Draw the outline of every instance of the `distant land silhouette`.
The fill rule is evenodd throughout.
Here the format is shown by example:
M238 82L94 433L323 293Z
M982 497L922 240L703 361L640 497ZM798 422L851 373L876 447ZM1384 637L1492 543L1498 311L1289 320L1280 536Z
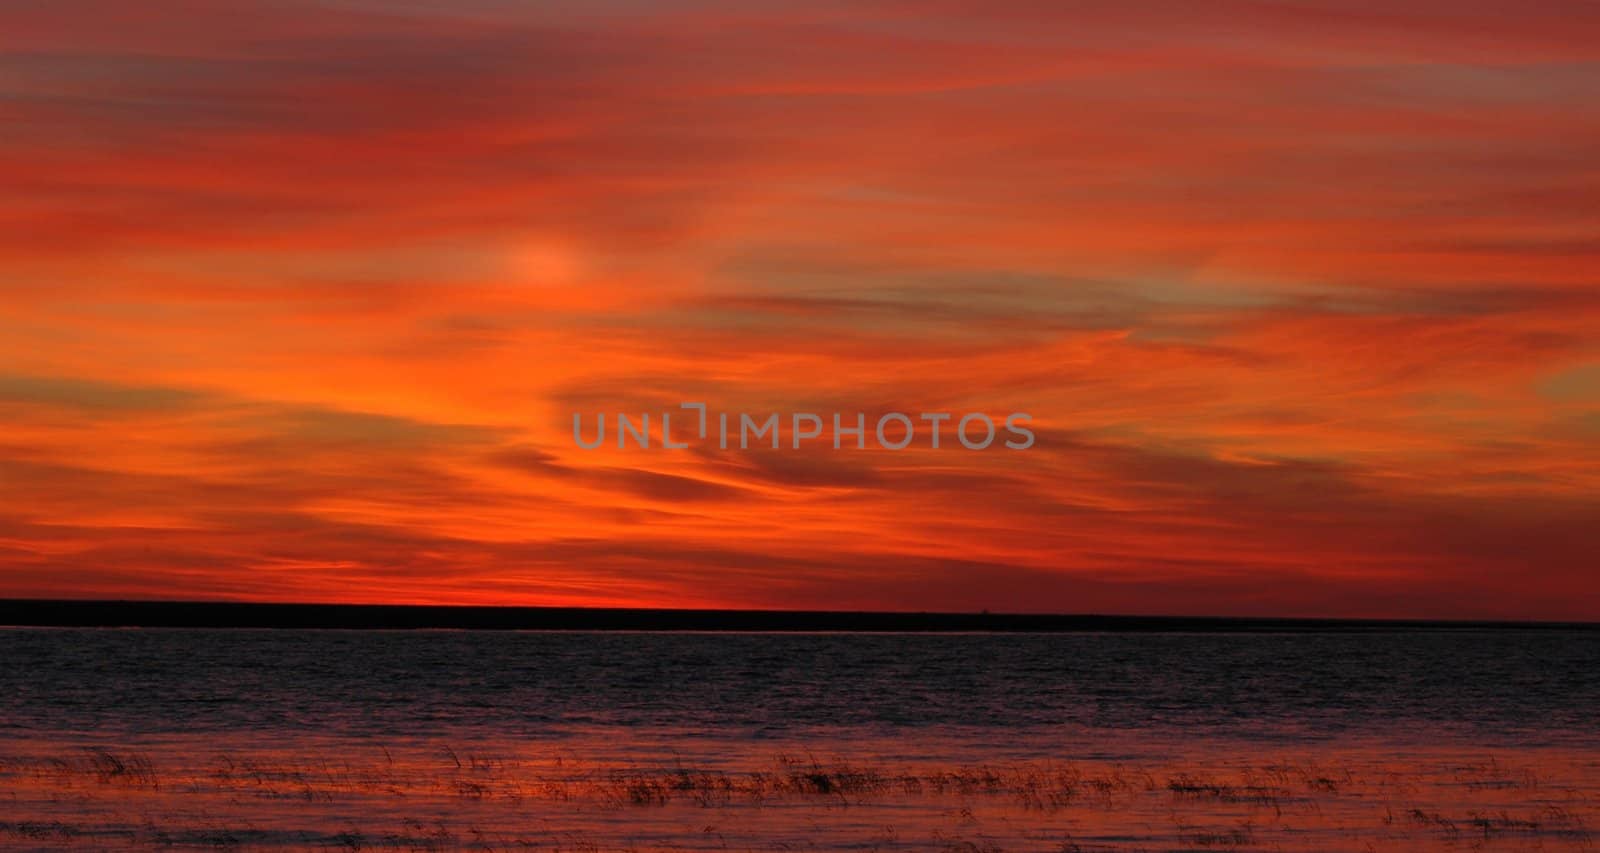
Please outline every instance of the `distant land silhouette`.
M35 627L233 628L665 631L878 632L1267 632L1500 629L1597 630L1600 623L1292 618L1262 618L1037 614L671 609L478 606L9 599L0 601L0 625Z

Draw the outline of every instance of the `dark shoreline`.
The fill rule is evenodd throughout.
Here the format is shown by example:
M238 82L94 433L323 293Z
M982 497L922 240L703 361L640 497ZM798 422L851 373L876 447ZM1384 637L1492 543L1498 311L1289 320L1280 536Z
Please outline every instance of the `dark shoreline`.
M310 604L56 600L0 600L0 627L124 627L171 628L541 630L586 631L861 632L1346 632L1412 630L1598 630L1600 623L1560 622L1263 618L952 613L624 609L611 608Z

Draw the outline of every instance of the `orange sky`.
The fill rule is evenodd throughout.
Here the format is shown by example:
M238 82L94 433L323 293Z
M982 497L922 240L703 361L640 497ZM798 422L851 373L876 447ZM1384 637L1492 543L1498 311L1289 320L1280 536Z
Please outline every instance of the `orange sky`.
M0 9L0 596L1600 619L1600 6L1582 2L867 2L294 2L62 0ZM687 399L729 411L1032 413L1039 443L1029 451L864 451L576 450L571 413L656 411Z

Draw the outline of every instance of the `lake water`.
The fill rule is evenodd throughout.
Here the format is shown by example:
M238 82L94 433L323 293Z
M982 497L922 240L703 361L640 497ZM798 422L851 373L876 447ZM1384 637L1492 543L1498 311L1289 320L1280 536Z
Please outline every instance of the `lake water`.
M0 632L0 848L19 849L177 847L293 849L882 850L1311 849L1593 849L1600 794L1600 632L1525 630L1310 633L764 634L14 629Z

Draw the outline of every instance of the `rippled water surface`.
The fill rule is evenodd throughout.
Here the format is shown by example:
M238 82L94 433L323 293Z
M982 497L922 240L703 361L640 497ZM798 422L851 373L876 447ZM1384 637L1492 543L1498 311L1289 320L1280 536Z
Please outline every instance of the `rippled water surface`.
M1241 634L734 634L103 630L0 631L0 848L41 849L162 846L379 849L1024 849L1467 849L1591 849L1600 755L1600 632L1531 630Z

